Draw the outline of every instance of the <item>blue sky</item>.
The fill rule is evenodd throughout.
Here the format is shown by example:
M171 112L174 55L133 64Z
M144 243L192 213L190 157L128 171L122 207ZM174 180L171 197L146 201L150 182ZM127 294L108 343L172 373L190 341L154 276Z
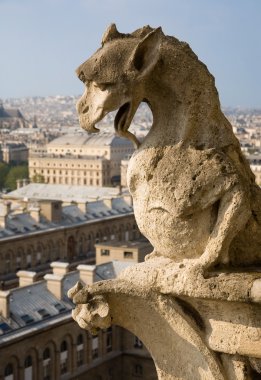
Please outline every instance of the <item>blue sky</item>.
M102 35L108 24L116 22L118 29L123 32L130 32L149 23L152 27L162 26L164 32L187 42L216 78L216 83L223 106L232 106L261 107L261 0L255 0L0 0L0 34L1 38L0 73L0 98L30 96L40 96L62 94L81 94L82 86L74 73L75 68L86 59L99 47Z

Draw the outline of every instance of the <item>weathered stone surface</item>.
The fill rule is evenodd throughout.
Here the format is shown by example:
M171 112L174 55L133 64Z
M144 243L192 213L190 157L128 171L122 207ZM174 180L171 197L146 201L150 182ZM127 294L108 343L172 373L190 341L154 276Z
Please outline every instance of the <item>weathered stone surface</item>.
M213 77L187 44L165 35L160 28L154 30L148 26L127 35L118 32L115 25L111 25L104 34L101 48L77 69L78 76L86 85L86 91L77 104L81 126L89 132L98 132L95 124L109 112L119 109L115 119L115 128L117 133L132 140L137 148L131 159L128 171L128 184L133 198L135 215L139 228L155 248L144 263L126 269L117 280L101 282L91 287L75 289L73 299L77 306L73 315L80 325L91 330L113 322L129 329L142 339L152 354L157 368L159 379L218 379L241 380L254 379L260 374L261 342L261 297L260 293L261 235L261 190L256 186L253 175L227 120L221 111L218 96ZM147 101L153 113L153 126L142 144L127 130L141 101Z

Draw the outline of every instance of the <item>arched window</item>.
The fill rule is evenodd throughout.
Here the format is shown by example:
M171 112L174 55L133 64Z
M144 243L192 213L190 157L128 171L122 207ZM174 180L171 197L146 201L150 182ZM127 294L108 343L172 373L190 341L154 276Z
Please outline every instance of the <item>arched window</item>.
M46 348L43 353L43 359L45 360L50 358L50 352L49 348Z
M51 370L52 364L51 360L50 349L48 348L46 348L43 353L43 380L51 380Z
M19 248L17 252L16 259L16 271L20 270L21 268L22 259L23 253L23 249L21 248Z
M112 351L112 343L113 337L112 333L112 329L111 327L107 329L106 334L107 334L106 337L106 351L108 352Z
M14 375L13 364L9 363L5 368L4 375L4 380L12 380L14 379Z
M9 250L8 252L5 256L5 264L4 269L5 267L5 273L10 273L11 271L11 255Z
M98 358L99 354L99 341L98 336L93 336L92 339L92 358L94 359Z
M64 340L61 344L61 349L60 347L61 352L67 351L67 342L65 341Z
M68 372L68 346L66 341L64 341L61 343L60 350L60 370L61 374L64 374Z
M32 357L31 356L27 356L24 363L24 367L27 368L32 366Z
M30 355L26 357L24 363L24 379L28 380L32 380L33 378L33 371L32 362L32 358Z
M98 231L96 234L95 244L96 242L96 244L100 242L100 235Z
M81 333L77 338L77 348L76 346L77 352L77 365L79 366L83 365L84 361L84 351L83 336Z
M26 262L27 266L27 268L30 268L32 263L32 252L30 248L27 250Z
M83 336L81 333L77 338L77 345L83 344Z
M81 236L79 242L79 254L80 256L83 255L84 251L83 246L84 241L83 236Z

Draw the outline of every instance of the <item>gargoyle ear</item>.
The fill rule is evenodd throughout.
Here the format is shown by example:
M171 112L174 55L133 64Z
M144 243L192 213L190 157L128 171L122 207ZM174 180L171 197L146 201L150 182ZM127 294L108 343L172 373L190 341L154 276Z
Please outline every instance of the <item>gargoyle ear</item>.
M146 35L142 40L136 47L130 59L130 66L139 72L139 76L142 76L149 72L155 65L159 59L160 51L160 46L163 33L161 27L159 27Z
M110 24L109 26L104 33L102 39L102 46L107 42L108 42L114 39L119 38L121 37L121 33L119 33L115 24Z

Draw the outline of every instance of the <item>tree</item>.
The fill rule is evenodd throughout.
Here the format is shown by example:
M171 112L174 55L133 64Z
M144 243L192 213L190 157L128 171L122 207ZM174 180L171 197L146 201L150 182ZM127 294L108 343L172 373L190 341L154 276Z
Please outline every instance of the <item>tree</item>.
M1 190L4 186L5 181L8 173L10 169L10 168L6 163L2 162L0 162L0 188Z
M10 189L12 190L16 189L16 181L19 179L27 179L28 177L28 167L26 166L18 165L20 166L15 166L10 168L9 172L6 177L4 184L5 187Z
M45 181L45 179L43 175L38 173L36 173L31 179L32 182L35 183L44 183Z

